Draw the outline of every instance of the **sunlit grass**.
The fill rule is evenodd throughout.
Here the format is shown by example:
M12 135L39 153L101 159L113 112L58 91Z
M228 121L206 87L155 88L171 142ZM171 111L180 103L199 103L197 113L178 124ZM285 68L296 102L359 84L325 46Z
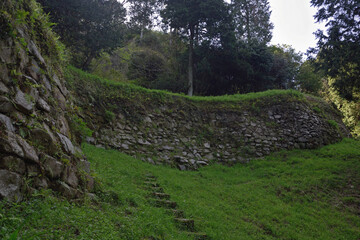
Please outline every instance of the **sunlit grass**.
M74 67L70 66L67 69L66 79L70 84L81 81L87 84L99 84L105 87L109 87L116 90L125 92L129 96L142 95L145 99L145 95L156 96L159 98L165 99L169 99L175 97L179 97L190 100L196 102L236 102L252 100L266 97L270 98L276 96L287 95L292 97L301 98L303 97L303 94L298 91L294 90L269 90L262 92L218 96L194 96L190 97L186 95L182 94L174 93L164 90L147 89L137 85L106 79L100 77L83 71Z
M185 213L187 217L194 219L197 230L208 234L211 239L337 239L356 240L360 238L359 196L360 182L360 142L348 138L339 143L316 150L299 150L278 152L261 160L254 160L245 165L240 164L230 167L215 164L193 172L184 172L164 166L153 166L114 150L104 150L86 144L82 147L91 162L92 167L101 183L102 193L98 193L100 200L95 204L87 200L79 205L53 197L45 192L20 204L0 204L0 239L10 239L11 234L18 234L19 239L153 239L191 239L177 230L171 217L165 210L152 207L147 200L147 192L143 187L144 175L149 172L158 177L158 182Z

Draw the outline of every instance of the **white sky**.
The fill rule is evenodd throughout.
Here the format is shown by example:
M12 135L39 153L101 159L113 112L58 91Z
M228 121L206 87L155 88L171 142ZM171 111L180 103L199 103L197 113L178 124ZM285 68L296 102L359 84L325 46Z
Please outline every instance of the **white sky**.
M311 7L310 0L269 0L272 12L271 17L271 21L274 25L273 36L271 44L286 44L290 45L298 51L305 53L309 47L315 47L317 42L313 33L320 28L325 30L324 24L316 24L313 17L316 12L316 8Z

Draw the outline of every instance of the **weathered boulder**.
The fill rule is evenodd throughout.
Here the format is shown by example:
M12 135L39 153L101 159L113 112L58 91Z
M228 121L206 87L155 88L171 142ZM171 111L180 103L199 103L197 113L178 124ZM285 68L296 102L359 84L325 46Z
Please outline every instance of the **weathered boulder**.
M26 159L34 162L37 163L39 162L39 159L36 151L34 147L29 144L26 140L19 136L16 136L17 143L21 146L22 149L24 154L24 158Z
M13 111L14 109L12 102L6 97L4 96L0 96L0 112L3 113L9 113ZM1 86L1 81L0 84Z
M9 170L0 169L0 199L6 199L6 200L18 202L22 200L22 193L23 181L21 175L8 171Z
M33 54L33 55L37 57L38 60L43 64L45 64L45 61L40 52L38 48L34 42L32 41L31 40L28 44L28 48L29 52Z
M77 177L75 169L72 167L70 166L65 168L64 174L62 178L63 181L67 184L74 188L78 187L79 181L78 177Z
M72 143L69 138L64 135L60 133L57 133L58 137L59 137L62 144L63 148L67 153L71 154L75 154L75 148L73 144Z
M1 136L0 137L0 152L4 153L13 154L23 158L24 156L24 152L22 148L18 143L17 140L16 136L13 132L7 131L4 132L6 133Z
M57 103L61 109L61 110L65 111L66 109L66 100L64 96L60 91L58 87L54 87L53 89L54 93L54 97Z
M39 98L36 105L39 109L44 111L46 112L50 112L51 109L47 102L44 99L40 98Z
M45 154L41 154L41 156L40 157L43 162L43 165L46 175L51 178L54 179L60 178L64 168L64 164L63 163L58 161L54 158Z
M0 81L0 94L7 94L9 92L9 88L5 86L5 84L4 83Z
M14 133L15 131L15 129L10 118L8 116L1 114L0 115L0 126L3 125L7 131Z
M59 150L57 146L57 140L49 129L43 129L35 128L31 130L31 139L39 145L43 146L45 148L44 152L45 151L50 154L54 154Z
M26 114L28 114L32 113L34 107L34 103L29 98L29 94L27 98L26 95L19 89L17 89L16 95L14 101L15 104L18 109L22 112Z
M13 156L7 156L1 157L0 155L0 169L7 169L7 170L21 174L25 174L26 170L26 166L24 161L20 158Z
M60 183L56 184L55 189L56 190L63 194L66 198L72 199L76 197L77 195L77 190L71 187L65 183L63 182L58 182Z

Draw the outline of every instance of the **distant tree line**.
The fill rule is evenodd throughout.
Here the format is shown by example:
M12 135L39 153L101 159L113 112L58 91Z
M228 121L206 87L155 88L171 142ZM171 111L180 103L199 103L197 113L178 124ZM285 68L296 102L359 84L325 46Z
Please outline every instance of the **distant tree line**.
M113 0L39 0L56 24L54 30L60 35L62 40L72 52L72 64L85 70L92 70L97 69L100 74L99 66L105 67L101 58L107 54L113 62L122 63L121 71L127 71L120 75L146 87L169 89L178 92L185 92L191 95L214 95L260 91L272 88L288 88L293 85L294 77L300 66L301 56L288 46L268 46L271 39L273 26L269 19L271 13L268 0L232 0L229 4L222 0L189 0L185 1L171 0L127 0L120 2ZM112 72L119 71L114 63L106 69L112 68ZM114 51L122 47L124 51ZM155 26L158 33L152 31ZM156 43L152 41L162 41Z
M56 24L54 28L72 54L72 64L85 70L92 71L103 76L133 82L142 86L200 95L214 95L253 92L276 88L297 88L306 92L318 94L326 77L333 78L333 87L347 100L357 96L353 93L359 90L360 43L359 34L359 4L357 0L311 0L312 5L319 8L316 21L327 21L328 33L317 32L318 46L311 50L313 58L303 63L301 54L297 52L290 46L270 46L273 25L270 21L271 12L268 0L231 0L230 4L222 0L124 0L120 2L113 0L38 0Z

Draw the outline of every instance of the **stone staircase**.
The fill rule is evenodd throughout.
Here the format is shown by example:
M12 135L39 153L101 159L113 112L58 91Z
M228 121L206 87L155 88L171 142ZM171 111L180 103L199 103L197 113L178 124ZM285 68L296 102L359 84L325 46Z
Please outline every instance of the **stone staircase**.
M197 232L195 226L194 220L186 218L184 212L178 208L178 206L176 202L170 200L171 196L165 193L163 188L156 182L157 178L150 173L145 175L145 179L144 184L149 191L149 201L153 206L161 208L167 209L168 213L174 216L174 220L178 229L184 232L195 240L209 240L210 238L204 233Z

